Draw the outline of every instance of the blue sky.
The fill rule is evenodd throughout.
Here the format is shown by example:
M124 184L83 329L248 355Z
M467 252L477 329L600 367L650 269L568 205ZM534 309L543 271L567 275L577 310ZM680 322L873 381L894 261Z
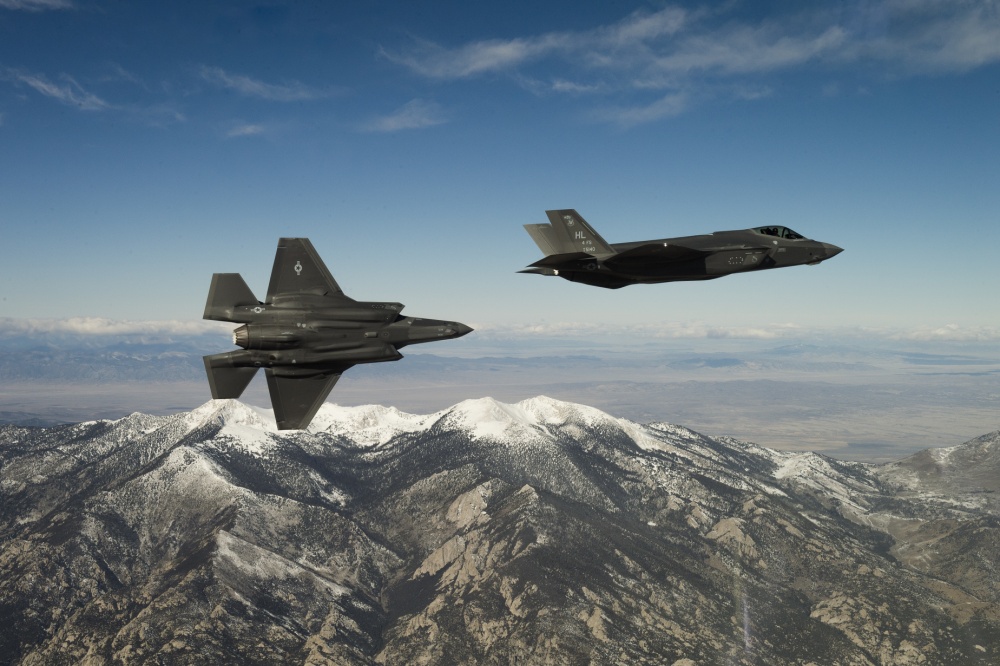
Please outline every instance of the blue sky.
M23 331L197 330L212 272L240 272L262 297L278 236L309 236L348 295L361 300L400 300L411 315L460 320L481 331L529 336L612 325L637 334L767 336L790 330L868 330L909 337L997 341L1000 335L1000 6L997 2L925 1L662 3L273 2L115 2L96 0L0 0L0 329ZM822 266L761 272L697 284L640 285L612 292L516 272L540 256L521 224L545 221L544 209L574 207L611 243L781 223L846 251Z

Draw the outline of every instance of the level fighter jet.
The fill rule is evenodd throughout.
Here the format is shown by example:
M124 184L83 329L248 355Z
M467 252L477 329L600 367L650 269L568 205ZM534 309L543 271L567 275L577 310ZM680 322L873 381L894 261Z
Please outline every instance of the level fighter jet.
M280 238L265 302L259 301L238 273L214 273L203 318L244 324L234 331L233 340L242 349L203 357L213 398L239 398L259 368L264 368L278 429L305 429L344 371L357 364L400 360L399 348L411 344L458 338L473 330L462 323L401 316L402 303L355 301L344 294L307 238Z
M551 223L523 225L545 256L520 272L559 277L572 281L612 289L638 283L654 283L713 279L734 273L807 264L817 264L842 252L837 246L808 239L786 227L773 225L742 230L715 232L711 234L609 245L574 209L545 211Z

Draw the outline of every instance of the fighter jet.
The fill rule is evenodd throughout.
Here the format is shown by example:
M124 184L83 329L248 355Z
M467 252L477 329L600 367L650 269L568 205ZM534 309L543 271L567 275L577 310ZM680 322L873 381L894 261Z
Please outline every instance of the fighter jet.
M551 223L523 225L545 256L520 272L560 277L570 281L612 289L638 283L658 283L676 281L708 280L739 272L802 265L815 265L842 252L841 247L808 239L786 227L773 225L742 230L715 232L710 234L609 245L574 209L545 211Z
M401 316L401 303L356 301L345 295L307 238L280 238L265 302L258 301L239 273L214 273L203 318L244 324L233 333L233 342L243 349L203 357L213 398L239 398L259 368L264 368L278 429L305 429L344 371L357 364L398 360L403 357L398 350L406 345L462 337L473 330L462 323Z

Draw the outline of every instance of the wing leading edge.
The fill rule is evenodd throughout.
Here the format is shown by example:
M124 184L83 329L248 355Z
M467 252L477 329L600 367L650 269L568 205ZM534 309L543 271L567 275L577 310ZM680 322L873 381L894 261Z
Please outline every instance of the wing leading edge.
M352 366L347 365L332 372L304 377L298 374L286 372L281 368L270 368L265 371L268 387L278 430L301 429L309 424L341 376L342 372Z

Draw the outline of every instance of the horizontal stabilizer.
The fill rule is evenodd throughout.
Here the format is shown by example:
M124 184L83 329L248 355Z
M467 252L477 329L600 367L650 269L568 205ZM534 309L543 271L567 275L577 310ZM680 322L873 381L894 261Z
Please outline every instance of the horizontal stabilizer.
M235 399L240 397L257 372L257 367L213 367L213 359L224 357L229 358L229 353L203 357L213 399Z
M534 267L528 268L518 271L518 273L533 274L548 276L554 276L558 275L557 270L551 268Z
M594 259L593 255L583 252L569 252L571 253L557 254L550 255L528 265L532 267L542 267L557 268L569 264L567 263L590 259Z
M257 305L259 302L239 273L217 273L213 276L203 317L204 319L224 321L233 321L233 314L236 307L251 305Z

